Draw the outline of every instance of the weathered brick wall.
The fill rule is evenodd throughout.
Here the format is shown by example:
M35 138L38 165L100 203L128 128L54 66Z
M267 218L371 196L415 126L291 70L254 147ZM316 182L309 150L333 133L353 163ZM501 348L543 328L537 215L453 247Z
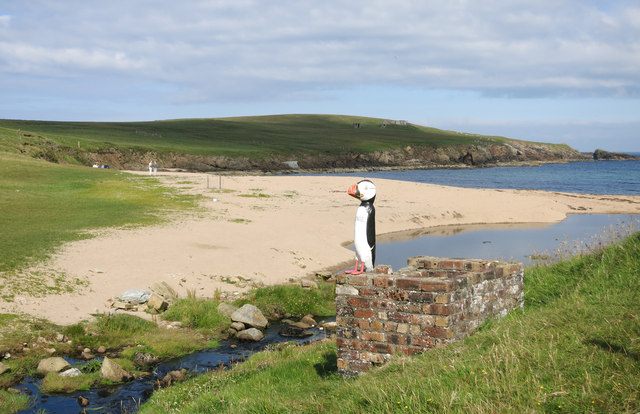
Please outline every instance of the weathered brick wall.
M460 260L429 257L413 257L408 260L408 267L393 274L387 266L377 266L375 273L338 276L336 288L338 364L339 371L346 375L358 374L385 362L394 354L411 355L436 346L441 346L467 336L487 318L506 315L508 311L523 306L523 265L483 260Z

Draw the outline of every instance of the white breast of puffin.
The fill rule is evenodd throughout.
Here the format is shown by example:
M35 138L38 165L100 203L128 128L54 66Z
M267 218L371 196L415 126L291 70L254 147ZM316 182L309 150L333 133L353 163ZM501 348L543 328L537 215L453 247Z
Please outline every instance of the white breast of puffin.
M367 238L367 225L368 213L366 208L362 206L357 208L355 225L354 240L354 244L357 251L370 249Z

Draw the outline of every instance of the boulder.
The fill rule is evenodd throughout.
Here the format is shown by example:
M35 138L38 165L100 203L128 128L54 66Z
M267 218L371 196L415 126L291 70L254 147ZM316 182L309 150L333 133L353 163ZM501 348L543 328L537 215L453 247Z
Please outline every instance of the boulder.
M121 367L115 362L107 357L105 357L102 364L101 369L101 373L102 377L111 381L116 382L122 382L131 379L131 375Z
M220 313L228 317L232 317L231 316L238 308L235 306L229 303L226 302L222 302L218 305L217 309Z
M50 357L41 360L38 365L37 370L39 374L45 375L50 372L57 373L65 369L70 367L69 363L61 357Z
M117 299L123 302L128 303L133 305L137 305L147 303L151 295L152 294L148 291L140 289L129 289L121 294Z
M312 326L303 322L293 322L288 325L301 329L308 329Z
M322 324L321 327L325 329L328 332L335 332L337 328L337 322L333 321L335 322L327 322Z
M316 277L326 281L333 279L333 273L329 271L320 271L315 274Z
M170 286L166 282L162 282L154 283L151 287L151 291L156 294L162 297L166 301L170 304L174 302L178 299L178 295L176 291Z
M259 341L263 339L264 335L261 331L255 328L250 328L245 330L241 331L236 334L236 337L241 340L252 341Z
M81 353L80 357L85 360L90 360L96 357L89 351L88 353L86 350Z
M0 363L0 375L2 375L4 373L9 371L10 370L8 366L7 366L1 362Z
M167 387L171 385L175 382L183 381L186 379L187 371L186 369L179 369L181 370L176 370L168 372L162 379L157 382L157 385L161 387Z
M159 358L149 353L145 353L140 352L136 353L133 360L136 365L140 366L144 366L151 365L157 362L158 362Z
M106 348L103 346L99 346L97 349L97 353L102 354L104 354L106 352Z
M237 322L241 322L247 325L259 328L265 328L268 324L267 320L259 309L253 305L245 304L240 308L235 311L231 316L232 321Z
M317 325L317 323L313 317L313 315L305 315L300 321L300 322L313 326Z
M306 289L317 289L318 287L318 285L315 281L307 279L301 279L300 282L301 287L305 288Z
M77 368L71 368L69 369L64 371L59 374L62 377L76 377L81 375L83 373Z
M85 397L81 396L78 396L77 399L78 404L82 407L86 407L90 404L90 400Z
M163 297L155 293L152 293L147 303L148 308L153 311L158 312L162 312L164 311L168 308L169 304Z
M232 324L231 322L230 328L231 328L237 331L241 331L246 329L245 325L241 322L233 322Z

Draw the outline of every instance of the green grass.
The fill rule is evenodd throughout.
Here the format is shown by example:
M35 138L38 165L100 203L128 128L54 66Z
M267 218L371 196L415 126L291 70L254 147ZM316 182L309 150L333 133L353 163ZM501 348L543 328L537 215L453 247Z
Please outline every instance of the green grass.
M640 409L640 276L640 233L589 256L577 257L552 266L528 269L525 278L526 307L504 318L488 322L477 332L463 341L410 358L397 358L391 363L356 379L343 379L336 374L336 352L334 343L329 341L308 346L259 353L230 371L210 373L158 392L142 408L141 413L281 413L290 412L313 413L483 413L540 412L559 413L637 413Z
M334 284L322 282L318 283L319 289L306 290L298 285L277 285L258 288L253 290L244 298L236 302L238 306L248 303L255 305L270 319L277 319L285 315L294 316L302 316L309 314L320 316L331 316L335 315L335 305Z
M16 394L9 391L4 390L0 389L0 413L13 413L25 409L29 406L29 397L23 394Z
M37 146L38 157L58 161L69 161L56 159L55 146L67 147L66 155L72 159L80 159L82 151L102 151L110 148L129 149L142 152L149 151L207 155L243 156L251 158L259 158L275 154L319 153L341 154L349 152L368 152L413 146L429 147L497 143L509 141L505 138L461 133L414 125L379 127L383 119L338 115L275 115L270 116L200 119L184 119L146 122L68 122L0 120L0 150L11 151L30 150ZM358 121L362 127L356 129L351 125Z
M82 280L67 280L62 274L36 274L24 275L22 280L16 279L13 274L36 262L46 259L50 253L65 242L90 237L86 230L109 227L152 224L161 221L163 213L195 207L195 197L179 195L174 191L162 187L156 179L113 171L55 164L0 152L0 256L0 277L6 283L3 296L12 296L7 287L23 291L29 288L55 292L71 289L82 284Z
M217 311L218 301L199 298L185 298L179 300L170 307L162 316L165 320L180 321L182 325L190 328L220 331L226 328L230 322L229 318Z

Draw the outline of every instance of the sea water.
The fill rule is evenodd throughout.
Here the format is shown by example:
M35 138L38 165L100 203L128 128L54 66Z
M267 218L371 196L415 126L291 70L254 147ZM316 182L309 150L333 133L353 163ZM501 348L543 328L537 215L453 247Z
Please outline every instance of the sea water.
M322 174L325 175L335 175L350 176L374 179L379 178L473 188L526 189L591 194L640 195L640 161L630 160L626 161L590 161L559 164L546 164L537 166L431 169L340 173Z

